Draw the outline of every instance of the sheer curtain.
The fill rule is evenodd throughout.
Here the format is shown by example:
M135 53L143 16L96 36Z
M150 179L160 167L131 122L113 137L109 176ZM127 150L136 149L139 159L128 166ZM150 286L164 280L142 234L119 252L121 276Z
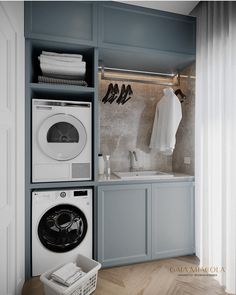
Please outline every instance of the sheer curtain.
M197 16L197 51L196 80L196 136L195 140L196 156L196 243L196 252L202 266L224 267L225 273L223 270L219 272L217 278L221 285L225 286L227 292L236 294L236 167L236 2L201 2L194 14Z

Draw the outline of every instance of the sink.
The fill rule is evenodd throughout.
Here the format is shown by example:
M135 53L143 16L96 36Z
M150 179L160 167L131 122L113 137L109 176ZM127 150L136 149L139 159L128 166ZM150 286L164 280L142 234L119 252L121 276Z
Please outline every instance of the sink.
M174 175L158 171L134 171L132 172L113 172L113 174L122 179L130 180L141 179L163 179L167 178L174 177Z

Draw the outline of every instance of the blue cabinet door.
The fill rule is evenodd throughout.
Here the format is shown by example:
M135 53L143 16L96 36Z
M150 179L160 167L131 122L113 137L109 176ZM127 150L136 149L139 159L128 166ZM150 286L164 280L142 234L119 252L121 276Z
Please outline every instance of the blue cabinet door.
M34 38L47 40L71 42L88 45L97 45L97 6L96 2L82 1L33 1L25 3L25 36L29 38Z
M151 219L150 209L151 201L151 185L146 185L138 184L136 185L122 185L102 186L98 187L98 211L97 254L98 261L100 261L103 266L113 266L150 260L151 256L151 229L150 225Z
M167 184L153 184L152 187L152 258L164 258L184 255L193 254L195 250L194 247L194 204L193 183L169 183Z
M115 47L119 46L124 48L147 49L188 54L195 54L195 26L196 22L194 17L180 15L156 10L148 9L130 5L109 2L100 3L99 8L99 45L102 47Z

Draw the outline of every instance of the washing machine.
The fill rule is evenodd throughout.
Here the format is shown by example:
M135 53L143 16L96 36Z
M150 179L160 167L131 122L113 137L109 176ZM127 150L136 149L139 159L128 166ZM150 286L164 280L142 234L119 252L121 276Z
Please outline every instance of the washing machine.
M72 190L40 191L33 191L32 194L32 275L37 276L59 264L68 262L79 253L91 258L92 258L92 200L92 189L74 189Z
M91 180L91 167L92 149L91 112L92 106L90 102L66 101L36 99L32 99L32 182L70 181Z

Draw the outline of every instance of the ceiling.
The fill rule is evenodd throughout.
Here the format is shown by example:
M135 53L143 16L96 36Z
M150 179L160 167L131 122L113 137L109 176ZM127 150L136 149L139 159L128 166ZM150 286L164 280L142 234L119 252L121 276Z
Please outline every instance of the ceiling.
M180 14L187 15L192 11L199 2L200 1L119 1L117 2L121 2L133 5L155 9L160 10L176 13Z

